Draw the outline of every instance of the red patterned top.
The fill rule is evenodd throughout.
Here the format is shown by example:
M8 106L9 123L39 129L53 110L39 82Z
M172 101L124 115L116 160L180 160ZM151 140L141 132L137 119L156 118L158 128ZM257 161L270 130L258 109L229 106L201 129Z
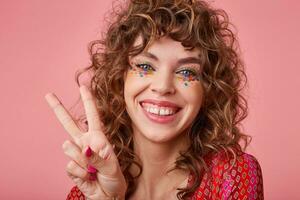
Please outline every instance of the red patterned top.
M225 152L221 152L206 156L205 160L209 168L208 172L204 173L199 187L192 196L190 200L208 200L212 199L233 200L235 199L242 200L246 199L249 200L255 199L262 200L264 199L262 174L261 168L256 158L249 154L245 153L241 151L236 151L237 156L236 161L232 167L231 166L234 161L233 157L227 157ZM72 189L67 198L67 200L83 200L86 198L75 185ZM190 175L188 185L192 184L194 179L192 175Z

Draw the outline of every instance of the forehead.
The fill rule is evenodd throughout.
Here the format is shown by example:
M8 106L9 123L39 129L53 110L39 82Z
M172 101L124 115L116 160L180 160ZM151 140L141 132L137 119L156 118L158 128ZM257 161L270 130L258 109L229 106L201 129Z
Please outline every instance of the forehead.
M198 48L194 48L191 50L189 50L183 46L180 42L174 40L169 37L164 36L158 39L154 40L152 44L148 47L150 48L144 50L144 52L148 52L154 54L158 57L175 57L179 59L179 58L190 57L199 57L200 55L200 51ZM135 41L133 46L138 46L142 44L143 40L141 36L138 36Z

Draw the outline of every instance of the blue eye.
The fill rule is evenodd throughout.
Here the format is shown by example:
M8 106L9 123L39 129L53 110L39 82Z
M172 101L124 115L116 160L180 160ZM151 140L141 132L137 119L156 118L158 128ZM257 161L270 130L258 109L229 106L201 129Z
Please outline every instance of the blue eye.
M197 76L197 73L192 70L187 69L182 69L184 70L180 70L179 72L176 73L179 74L180 74L184 76L184 77Z
M146 72L153 71L154 71L154 69L151 65L143 63L144 64L135 64L136 66L137 67Z

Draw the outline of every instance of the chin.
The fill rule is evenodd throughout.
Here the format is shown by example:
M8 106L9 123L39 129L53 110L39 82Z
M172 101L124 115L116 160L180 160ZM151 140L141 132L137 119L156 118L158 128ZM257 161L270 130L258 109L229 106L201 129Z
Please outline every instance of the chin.
M147 129L147 131L139 132L139 134L147 140L153 143L166 143L171 142L175 140L181 136L181 134L180 133L174 134L177 132L175 131L168 130L162 131L164 130L151 129Z

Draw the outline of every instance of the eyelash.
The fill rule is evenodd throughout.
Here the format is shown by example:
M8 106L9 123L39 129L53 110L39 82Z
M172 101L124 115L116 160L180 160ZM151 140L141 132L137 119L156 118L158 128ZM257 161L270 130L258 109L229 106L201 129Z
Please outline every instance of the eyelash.
M143 64L135 64L135 66L144 71L150 72L149 71L149 70L156 71L154 69L151 65L146 63L141 63ZM150 69L146 69L142 66L145 66L149 68L152 68Z
M196 71L195 73L195 70L188 68L184 68L179 71L175 73L177 74L180 74L184 76L185 77L193 76L196 77L198 75ZM151 65L146 63L141 63L143 64L136 64L134 65L144 71L149 72L151 69L151 71L155 71L155 70ZM188 72L189 74L185 75L187 74L183 72Z
M194 70L186 68L182 69L178 72L175 73L180 74L181 74L186 77L193 76L197 76L197 74ZM183 72L187 72L190 74L181 73Z

